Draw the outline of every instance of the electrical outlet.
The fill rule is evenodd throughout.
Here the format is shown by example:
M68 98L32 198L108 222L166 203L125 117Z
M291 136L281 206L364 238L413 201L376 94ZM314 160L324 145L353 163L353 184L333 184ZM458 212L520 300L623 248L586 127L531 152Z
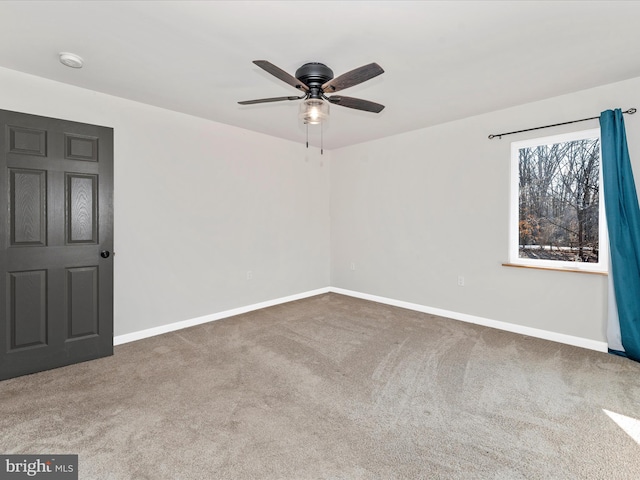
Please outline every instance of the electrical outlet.
M246 278L247 276L247 280L252 280L253 278L253 272L251 271L247 271Z
M356 266L355 262L351 262L350 267L351 270L354 271L356 270Z
M458 286L464 286L465 284L465 280L464 276L460 275L459 274L457 281Z

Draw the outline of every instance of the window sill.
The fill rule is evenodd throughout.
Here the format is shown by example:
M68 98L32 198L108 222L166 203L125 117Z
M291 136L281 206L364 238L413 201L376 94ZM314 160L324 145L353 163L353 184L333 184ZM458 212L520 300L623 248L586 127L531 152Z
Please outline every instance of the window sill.
M526 265L510 263L503 263L502 266L509 267L524 268L531 269L544 270L557 271L578 273L585 274L597 275L608 276L608 272L582 269L565 267L558 267L538 266Z

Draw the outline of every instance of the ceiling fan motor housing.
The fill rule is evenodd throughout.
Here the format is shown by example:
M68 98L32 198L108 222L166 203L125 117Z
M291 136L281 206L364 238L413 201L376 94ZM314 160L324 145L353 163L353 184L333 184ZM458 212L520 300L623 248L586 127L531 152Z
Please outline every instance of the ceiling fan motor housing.
M309 98L321 98L321 86L334 78L334 74L332 70L324 64L316 62L311 62L303 65L296 70L295 77L309 87L310 91Z

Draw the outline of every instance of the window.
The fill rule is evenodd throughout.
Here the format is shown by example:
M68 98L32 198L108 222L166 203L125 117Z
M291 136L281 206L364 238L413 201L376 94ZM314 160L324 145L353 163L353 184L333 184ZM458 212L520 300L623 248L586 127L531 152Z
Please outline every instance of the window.
M608 264L608 246L601 181L600 129L585 131L512 143L511 184L510 263L517 265L606 272Z

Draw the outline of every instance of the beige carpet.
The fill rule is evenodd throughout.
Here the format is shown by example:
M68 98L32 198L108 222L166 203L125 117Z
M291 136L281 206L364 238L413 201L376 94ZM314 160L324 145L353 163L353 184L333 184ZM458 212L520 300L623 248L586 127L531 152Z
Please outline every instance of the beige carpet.
M640 419L640 365L626 359L333 294L327 294L116 347L115 356L0 383L0 453L78 453L80 479L231 479L640 479L640 445L603 411Z

